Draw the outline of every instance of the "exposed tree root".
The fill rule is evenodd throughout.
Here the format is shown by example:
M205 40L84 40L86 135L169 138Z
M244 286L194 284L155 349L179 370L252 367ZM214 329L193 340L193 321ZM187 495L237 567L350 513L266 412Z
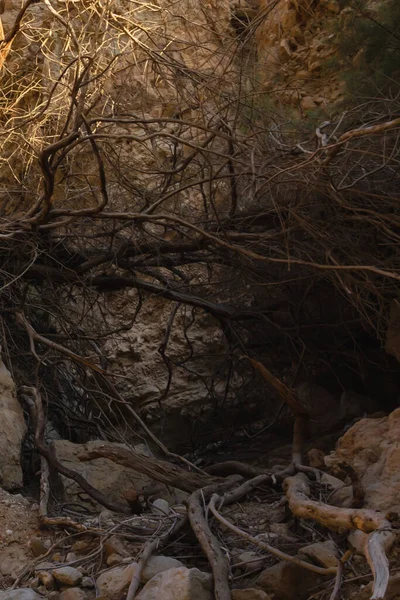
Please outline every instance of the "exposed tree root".
M234 525L220 514L215 505L222 500L219 496L215 494L212 497L209 504L209 509L219 522L241 537L247 540L248 542L258 546L280 559L290 562L308 570L316 573L320 575L329 575L336 574L338 568L334 567L324 568L304 561L294 556L291 556L264 542L252 536Z
M381 513L367 509L341 508L310 500L308 496L310 492L307 477L300 473L292 477L287 478L284 482L284 487L289 503L290 508L295 516L302 518L311 519L330 529L339 530L359 530L365 534L365 555L374 577L373 594L370 600L379 600L384 598L389 580L389 566L386 554L394 542L396 537L389 522Z
M212 533L205 517L204 504L205 500L204 495L202 490L198 490L189 497L188 510L189 518L191 526L202 548L208 559L211 566L214 578L214 592L216 600L231 600L231 595L229 587L229 571L227 561L216 538Z
M137 569L135 570L127 593L126 600L134 600L137 591L140 585L141 581L141 576L144 568L148 560L155 549L157 549L160 543L160 539L154 539L147 543L142 550Z

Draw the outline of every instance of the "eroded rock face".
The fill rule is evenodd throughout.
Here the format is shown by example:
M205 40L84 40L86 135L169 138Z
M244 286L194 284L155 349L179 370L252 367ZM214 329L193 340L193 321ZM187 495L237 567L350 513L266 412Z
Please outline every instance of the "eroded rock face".
M26 426L23 415L23 412L15 392L15 386L10 374L0 357L0 413L1 417L0 422L0 486L7 490L11 490L22 487L23 483L22 472L20 462L21 444L26 431Z
M400 512L400 447L398 441L400 437L400 408L392 412L389 416L378 419L362 419L354 424L340 439L334 452L325 459L329 467L344 461L351 465L360 478L365 494L364 507L380 510L385 513L389 511Z

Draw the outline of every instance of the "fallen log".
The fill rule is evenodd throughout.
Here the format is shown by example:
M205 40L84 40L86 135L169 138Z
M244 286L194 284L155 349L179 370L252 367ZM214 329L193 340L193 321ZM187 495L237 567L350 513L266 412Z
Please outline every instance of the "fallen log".
M137 454L126 449L105 444L90 450L84 448L78 457L80 461L89 461L98 458L105 458L146 475L155 480L187 492L191 493L201 488L209 486L214 486L223 481L219 478L199 473L190 472L177 465L151 457L147 457Z
M370 600L383 600L385 595L389 580L389 565L386 553L388 552L396 539L396 535L389 522L382 513L368 509L335 507L327 504L309 499L310 491L307 476L301 472L294 476L286 478L283 484L284 489L289 502L289 506L294 515L300 518L311 519L329 529L338 530L358 530L364 534L364 553L374 577L373 594Z

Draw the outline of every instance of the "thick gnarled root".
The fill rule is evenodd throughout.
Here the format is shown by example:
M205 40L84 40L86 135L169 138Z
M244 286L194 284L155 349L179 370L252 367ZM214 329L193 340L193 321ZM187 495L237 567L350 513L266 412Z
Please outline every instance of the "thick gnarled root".
M373 594L370 600L383 600L385 595L389 580L389 565L387 554L394 542L396 537L389 521L379 512L367 509L343 508L332 506L309 499L310 491L307 476L301 472L294 476L286 478L283 485L289 504L290 508L294 515L300 518L311 519L330 529L339 530L357 530L357 539L358 545L363 551L369 564L374 577Z

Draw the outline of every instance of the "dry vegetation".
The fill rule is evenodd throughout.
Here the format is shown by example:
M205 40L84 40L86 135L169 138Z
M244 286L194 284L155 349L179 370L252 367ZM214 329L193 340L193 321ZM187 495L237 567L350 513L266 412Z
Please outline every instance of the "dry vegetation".
M91 418L94 405L106 423L128 420L152 435L124 397L120 377L108 370L100 349L103 338L120 334L104 309L107 293L134 288L136 304L123 327L132 327L146 298L155 295L171 302L171 318L162 344L165 352L177 307L184 305L209 313L220 323L229 347L225 375L228 380L235 369L249 369L248 357L270 356L270 364L280 372L282 357L273 364L271 350L276 347L296 363L321 351L337 357L343 345L364 331L382 342L387 328L388 306L397 296L400 278L399 155L400 102L395 84L339 113L333 111L331 120L303 135L301 123L282 122L255 74L252 35L268 9L237 29L229 26L222 9L214 8L215 22L207 21L206 11L187 2L197 26L174 14L174 4L110 2L63 2L57 11L49 0L39 3L28 0L2 44L3 60L0 99L1 310L3 349L36 426L35 444L42 457L60 469L43 441L44 413L54 413L67 396L69 418ZM191 486L188 519L214 570L216 599L230 598L224 557L204 517L203 498L220 521L216 492L222 496L238 483L204 475L203 496ZM383 597L388 575L383 549L393 543L390 523L360 509L337 514L326 505L314 502L309 516L329 527L358 528L367 536L378 528L367 556L376 576L374 599ZM292 512L303 515L310 503L304 474L318 478L319 474L301 463L302 427L308 416L293 392L265 370L263 376L296 413L295 440L292 465L274 483L285 481ZM175 467L146 464L154 478L175 476L187 486L185 471L193 468L173 456ZM225 496L225 503L242 497L260 481L256 477ZM50 523L45 498L41 517ZM343 571L338 567L334 574L340 582ZM44 479L41 492L49 493ZM173 365L165 363L173 377Z

